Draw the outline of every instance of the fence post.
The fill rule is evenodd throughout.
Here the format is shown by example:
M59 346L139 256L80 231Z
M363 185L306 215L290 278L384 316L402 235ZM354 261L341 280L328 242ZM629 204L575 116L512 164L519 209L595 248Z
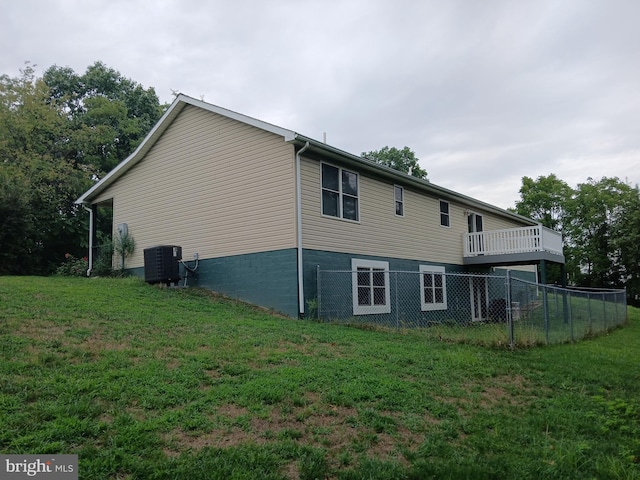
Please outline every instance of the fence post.
M320 313L321 309L321 277L320 266L321 265L317 264L316 269L316 276L317 276L316 280L317 284L316 286L317 290L317 299L316 297L317 304L316 319L320 321L321 315Z
M396 328L398 332L400 328L399 318L398 297L398 284L397 279L398 273L397 271L392 273L394 273L394 287L395 291L394 300L394 305L396 321Z
M588 306L589 327L589 333L593 333L592 317L591 302L592 293L591 292L587 292Z
M513 349L515 345L514 332L513 318L512 314L511 291L511 274L510 270L507 270L506 275L506 309L507 319L509 330L509 335L510 347Z
M606 312L606 301L605 294L603 291L601 294L602 298L603 310L603 316L604 330L602 331L606 331L608 327L607 323Z
M548 287L545 285L542 286L543 296L543 302L544 318L545 334L546 344L549 345L549 323L548 300Z
M571 292L567 292L568 296L567 313L564 315L568 315L568 319L570 327L570 332L571 342L575 342L574 333L574 329L572 313L571 309L572 297Z

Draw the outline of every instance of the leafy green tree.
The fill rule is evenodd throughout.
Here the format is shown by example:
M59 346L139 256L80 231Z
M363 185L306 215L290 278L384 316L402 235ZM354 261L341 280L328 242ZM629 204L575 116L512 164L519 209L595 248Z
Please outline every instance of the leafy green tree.
M50 67L41 78L37 78L33 66L27 63L18 78L0 75L0 246L0 273L44 274L52 272L63 260L66 253L81 258L85 253L88 216L74 201L96 181L135 149L162 114L163 110L153 89L146 89L99 62L88 68L84 75L77 75L69 68Z
M566 205L567 217L564 230L570 241L570 246L573 259L579 270L575 272L574 282L585 286L600 287L620 287L625 284L624 269L616 248L617 241L615 236L622 231L620 223L624 213L624 205L629 203L635 191L632 187L616 178L603 177L599 182L589 178L586 183L578 184L571 201Z
M565 182L561 180L554 174L546 176L540 176L535 180L526 176L522 178L522 185L519 192L521 197L520 201L516 202L516 213L537 221L547 227L555 230L562 231L563 222L565 215L566 206L571 199L574 192L572 188Z
M17 274L24 270L30 270L30 263L33 259L30 255L30 245L34 236L34 227L35 223L30 209L29 186L28 182L20 171L13 166L0 164L0 247L0 275Z
M612 239L611 244L614 250L613 255L620 265L619 269L621 280L626 286L629 302L636 306L640 306L640 191L637 185L627 192L620 203L612 230Z
M638 186L634 188L616 178L605 177L598 181L590 178L573 189L553 174L535 179L523 177L520 191L521 199L517 202L515 211L563 233L566 268L572 284L596 287L627 287L630 300L640 293L640 205ZM555 278L559 273L559 269L551 267L549 278Z
M366 159L383 165L421 179L427 180L427 171L420 167L418 158L416 158L415 154L410 148L405 146L402 150L395 147L390 147L386 146L377 151L362 152L361 156Z
M88 168L95 177L100 178L114 167L137 147L161 116L165 107L160 105L158 98L153 88L146 89L100 62L87 67L85 74L79 75L68 67L53 66L44 72L43 79L50 89L50 101L61 103L69 118L71 127L69 143L71 160Z
M82 220L77 217L78 207L72 203L82 191L92 185L88 173L77 168L67 160L69 131L66 117L55 102L49 102L49 89L41 79L36 79L32 65L27 64L18 78L0 77L0 178L2 182L1 194L4 214L0 216L0 228L3 232L2 253L0 257L0 271L8 273L48 273L53 266L61 261L69 250L79 250L81 243L77 233L84 229Z
M516 202L515 212L539 222L546 227L562 232L566 213L565 209L573 194L573 190L553 173L547 176L540 176L535 180L526 176L522 178L522 185L519 192L521 199ZM560 265L548 265L547 282L562 284L562 270ZM566 269L571 272L576 269L573 263L573 257L569 255L570 249L565 238L565 252Z

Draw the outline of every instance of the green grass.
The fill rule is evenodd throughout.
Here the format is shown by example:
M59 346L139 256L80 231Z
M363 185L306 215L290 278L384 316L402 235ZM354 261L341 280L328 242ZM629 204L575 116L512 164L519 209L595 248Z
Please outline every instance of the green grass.
M512 351L436 341L417 331L385 332L287 319L198 290L155 288L135 279L106 279L2 277L0 287L0 453L78 453L81 479L325 479L457 479L510 478L527 479L640 478L640 310L629 309L630 322L606 335L577 343Z

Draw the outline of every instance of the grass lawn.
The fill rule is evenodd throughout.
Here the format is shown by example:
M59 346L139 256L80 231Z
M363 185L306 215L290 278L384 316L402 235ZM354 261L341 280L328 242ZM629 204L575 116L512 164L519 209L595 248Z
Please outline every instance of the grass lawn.
M382 332L282 318L196 289L159 289L135 279L1 277L0 282L0 453L79 454L81 479L461 479L535 479L640 479L640 310L630 308L628 324L603 336L577 343L512 351L436 341L419 332Z

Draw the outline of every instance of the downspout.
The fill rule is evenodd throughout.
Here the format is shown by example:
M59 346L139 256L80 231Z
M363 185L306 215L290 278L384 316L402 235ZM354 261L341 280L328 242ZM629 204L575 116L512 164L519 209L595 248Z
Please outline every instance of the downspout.
M86 275L89 277L91 273L92 269L93 259L93 224L94 220L93 209L89 208L83 204L84 209L89 212L89 242L88 263L88 267Z
M298 285L299 311L299 317L303 319L305 310L304 297L303 270L302 239L302 217L301 178L301 155L309 146L309 142L306 142L305 146L296 152L296 195L297 217L297 263Z

